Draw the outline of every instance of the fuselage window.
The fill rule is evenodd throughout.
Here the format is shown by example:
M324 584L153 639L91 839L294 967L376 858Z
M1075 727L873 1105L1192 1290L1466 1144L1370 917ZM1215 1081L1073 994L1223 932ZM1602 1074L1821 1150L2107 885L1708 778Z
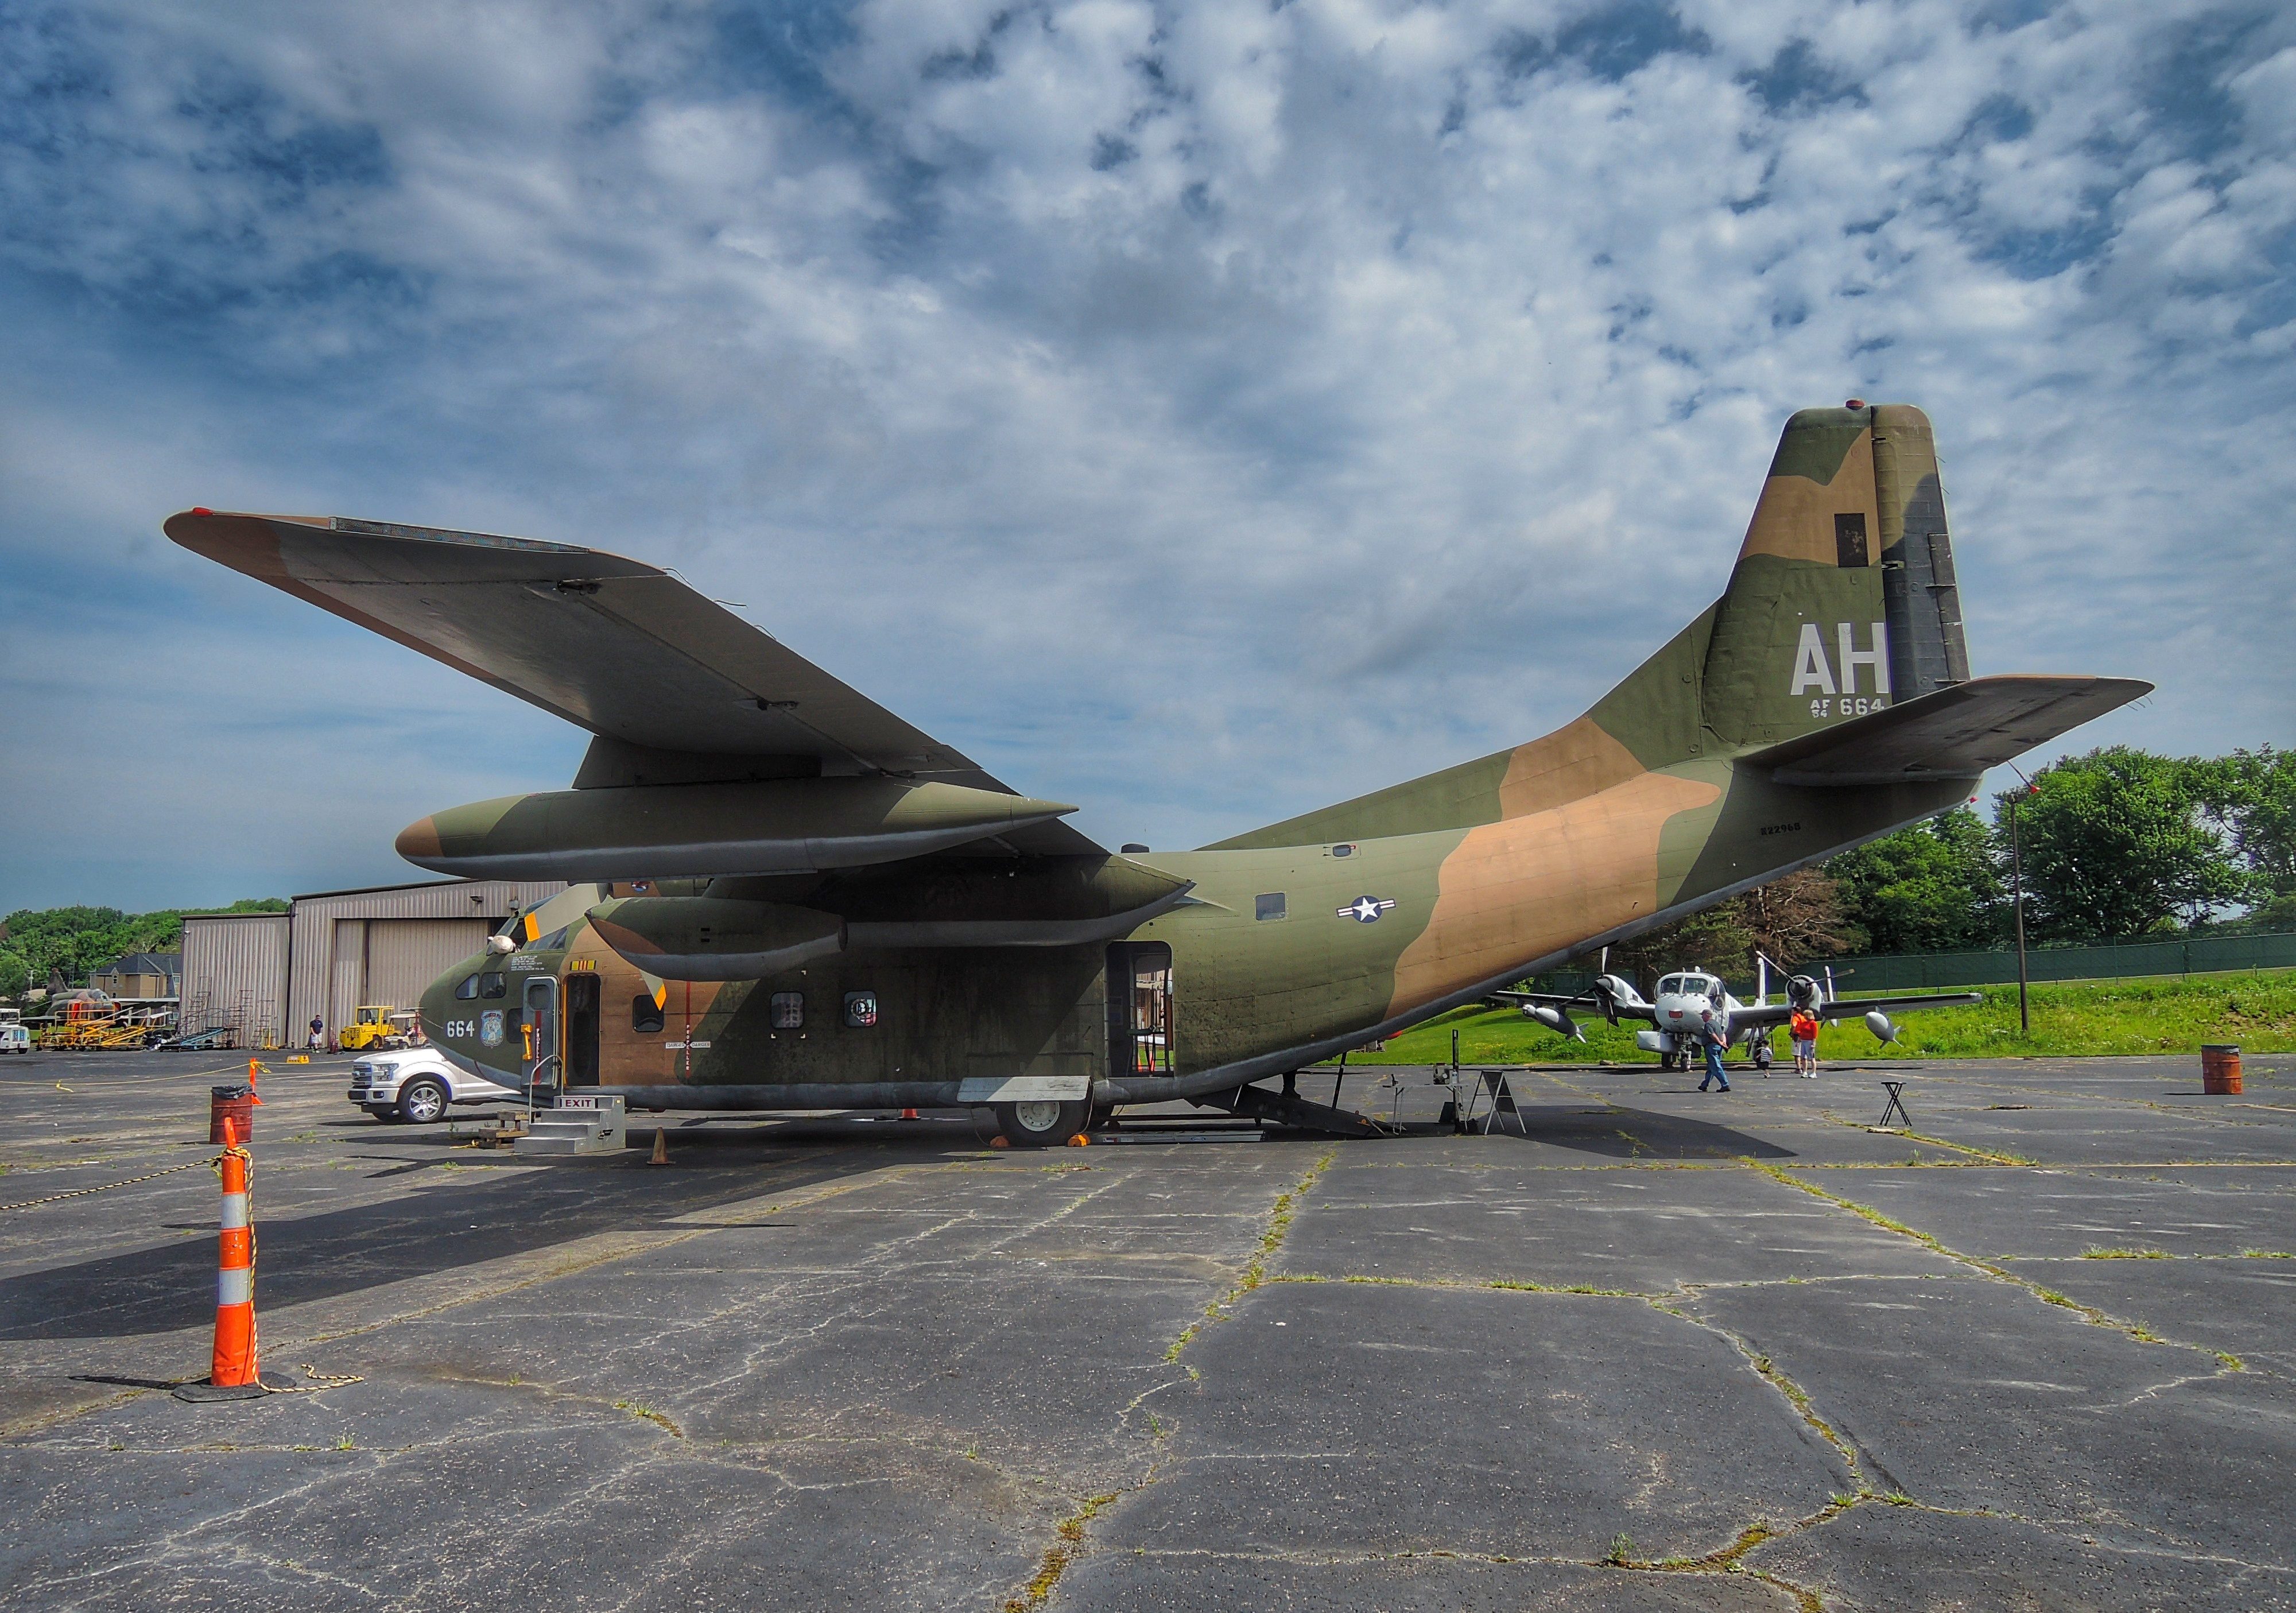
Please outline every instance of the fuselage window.
M773 1028L778 1030L801 1028L804 1023L804 997L800 992L780 992L772 994L770 1000L770 1022Z
M488 971L479 976L479 995L484 998L499 999L506 995L505 976L499 972Z
M844 1023L847 1028L864 1028L875 1027L879 1022L880 1007L877 996L872 990L844 993Z
M1255 918L1262 921L1283 919L1286 915L1286 893L1259 894L1255 898Z
M479 987L479 978L475 973L464 978L456 983L454 995L456 999L465 1001L473 1000L477 997Z
M665 1010L650 994L639 994L633 998L631 1005L631 1019L633 1031L652 1034L662 1031L665 1025Z

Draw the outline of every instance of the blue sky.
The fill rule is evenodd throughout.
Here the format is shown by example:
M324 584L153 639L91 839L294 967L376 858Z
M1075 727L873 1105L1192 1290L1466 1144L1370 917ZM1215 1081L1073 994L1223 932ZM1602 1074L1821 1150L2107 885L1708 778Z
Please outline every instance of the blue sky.
M2186 752L2296 741L2286 528L2296 497L2296 24L2276 5L1946 4L1130 4L145 5L0 9L0 909L81 900L139 908L397 880L396 829L440 805L566 782L582 745L555 720L167 544L159 520L188 504L357 515L573 540L669 563L789 643L1107 839L1189 845L1520 741L1567 721L1719 591L1784 414L1853 396L1921 403L1939 426L1978 671L2090 670L2152 678L2158 695L2075 736Z

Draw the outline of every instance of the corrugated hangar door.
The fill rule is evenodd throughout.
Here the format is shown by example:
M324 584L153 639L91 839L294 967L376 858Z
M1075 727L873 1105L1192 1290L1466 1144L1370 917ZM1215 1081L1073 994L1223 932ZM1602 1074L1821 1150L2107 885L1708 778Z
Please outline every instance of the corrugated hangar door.
M447 969L482 950L493 925L484 919L373 919L366 921L366 995L362 1000L410 1010L418 1006L423 991Z

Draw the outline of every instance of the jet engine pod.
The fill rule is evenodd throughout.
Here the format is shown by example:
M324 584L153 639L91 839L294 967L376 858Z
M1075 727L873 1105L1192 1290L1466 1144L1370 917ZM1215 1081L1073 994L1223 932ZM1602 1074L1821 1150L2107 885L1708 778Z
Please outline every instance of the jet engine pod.
M1076 810L1068 805L937 782L919 784L887 777L833 777L573 790L503 798L447 809L413 823L397 838L398 854L422 867L463 877L585 880L780 873L852 868L918 856L1046 821Z
M681 980L722 981L757 979L845 949L845 922L839 915L791 905L704 897L647 897L613 899L588 909L587 917L601 938L628 962L659 978Z

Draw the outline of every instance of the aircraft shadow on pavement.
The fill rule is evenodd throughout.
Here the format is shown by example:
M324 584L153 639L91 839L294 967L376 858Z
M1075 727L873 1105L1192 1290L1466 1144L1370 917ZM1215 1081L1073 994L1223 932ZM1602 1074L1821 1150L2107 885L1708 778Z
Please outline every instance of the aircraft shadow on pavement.
M559 1245L599 1232L653 1228L695 1211L830 1182L886 1165L886 1151L872 1148L775 1159L785 1167L761 1180L754 1165L713 1147L709 1167L693 1159L685 1170L648 1171L639 1150L615 1159L571 1161L540 1170L503 1171L494 1181L414 1176L424 1188L396 1199L312 1214L264 1219L259 1165L256 1190L258 1309L333 1298ZM212 1320L217 1254L214 1236L180 1235L173 1242L0 1278L0 1340L120 1337L172 1331ZM379 1175L408 1168L405 1161L378 1159Z
M1796 1157L1793 1150L1724 1124L1620 1106L1599 1109L1522 1104L1523 1132L1529 1141L1620 1159L1784 1159ZM1508 1119L1502 1117L1491 1134L1514 1135Z

